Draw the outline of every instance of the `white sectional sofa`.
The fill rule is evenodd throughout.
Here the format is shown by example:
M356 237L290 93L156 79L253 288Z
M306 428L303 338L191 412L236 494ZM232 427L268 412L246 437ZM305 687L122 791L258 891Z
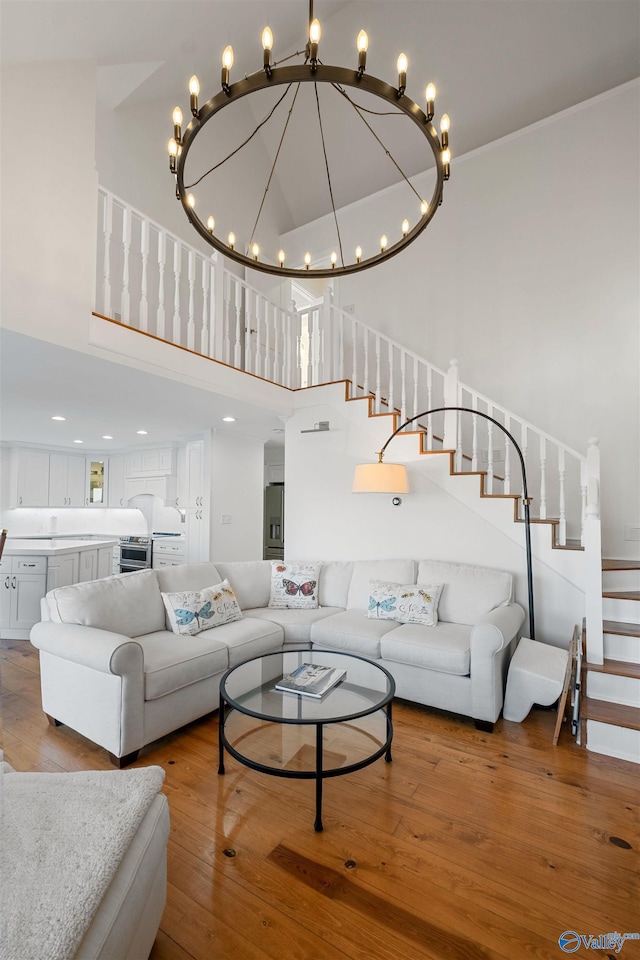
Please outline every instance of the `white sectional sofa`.
M512 597L511 574L482 567L432 560L327 561L320 564L316 609L270 609L271 561L201 563L133 573L51 590L42 601L42 621L31 630L31 641L40 651L43 708L51 723L64 723L107 749L118 767L133 761L143 746L219 707L219 678L234 663L280 649L313 647L349 651L378 661L394 675L398 697L468 716L484 729L490 729L501 713L506 672L525 613ZM227 578L242 611L242 618L191 636L176 635L167 629L161 593L205 589ZM368 617L371 580L408 584L442 584L436 627Z

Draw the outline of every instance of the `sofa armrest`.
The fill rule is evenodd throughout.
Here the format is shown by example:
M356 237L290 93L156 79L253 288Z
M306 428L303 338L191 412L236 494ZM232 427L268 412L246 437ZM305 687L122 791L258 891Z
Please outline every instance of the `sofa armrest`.
M513 603L506 606L496 608L484 616L472 629L470 640L471 663L470 668L472 707L472 715L474 719L493 723L498 719L503 704L505 680L509 659L509 648L525 618L525 611L519 604Z
M33 625L30 636L31 642L36 648L52 655L101 672L122 676L137 672L141 676L143 672L143 651L140 644L126 636L95 628L81 625L44 621Z

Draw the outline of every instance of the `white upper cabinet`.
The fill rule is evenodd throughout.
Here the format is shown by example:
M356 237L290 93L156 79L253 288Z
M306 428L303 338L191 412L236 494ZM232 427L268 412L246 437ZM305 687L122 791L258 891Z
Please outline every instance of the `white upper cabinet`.
M103 507L107 505L108 460L106 458L100 459L96 459L88 457L86 460L86 506L99 506Z
M16 507L36 507L47 506L49 502L49 452L26 448L13 448L11 452L11 506Z
M125 460L125 476L128 478L172 475L176 473L176 451L172 446L163 448L145 449L126 455Z
M71 456L65 454L51 453L49 457L49 480L48 505L60 507L79 507L85 504L85 457Z
M108 496L107 503L109 507L122 507L127 505L127 500L125 494L125 457L121 455L109 457Z

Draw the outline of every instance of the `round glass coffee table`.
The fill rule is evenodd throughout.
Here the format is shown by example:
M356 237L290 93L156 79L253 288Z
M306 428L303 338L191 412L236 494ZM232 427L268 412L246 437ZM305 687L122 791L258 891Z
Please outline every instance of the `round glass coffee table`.
M392 722L392 701L395 691L395 680L383 666L357 655L328 650L304 649L263 655L231 667L221 679L219 725L219 774L225 774L224 751L249 768L280 777L315 780L316 791L315 831L322 831L322 793L324 780L360 770L384 755L387 762L391 762ZM310 664L346 670L344 679L318 699L296 693L279 692L274 685L302 664Z

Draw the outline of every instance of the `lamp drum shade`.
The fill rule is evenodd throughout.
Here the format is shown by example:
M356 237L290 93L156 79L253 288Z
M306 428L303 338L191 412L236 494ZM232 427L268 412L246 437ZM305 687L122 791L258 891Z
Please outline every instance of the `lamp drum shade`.
M379 463L357 464L355 470L352 491L354 493L405 493L409 492L406 469L405 464L378 462Z

